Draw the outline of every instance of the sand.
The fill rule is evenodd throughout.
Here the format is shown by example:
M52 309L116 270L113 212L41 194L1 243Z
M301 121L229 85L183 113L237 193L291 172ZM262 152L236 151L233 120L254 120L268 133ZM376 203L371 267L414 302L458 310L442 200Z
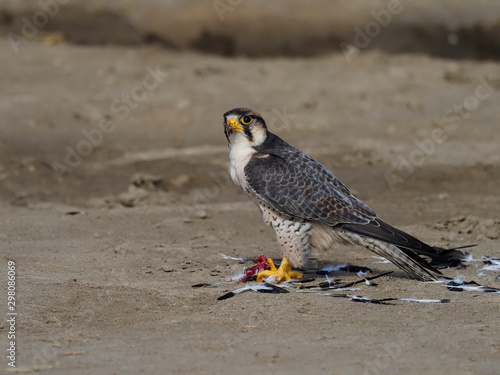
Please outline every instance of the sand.
M362 285L356 294L379 297L450 299L448 304L421 304L398 301L391 305L366 304L310 293L264 294L248 292L220 302L217 297L242 285L225 281L245 266L220 255L253 257L261 253L280 259L273 231L263 223L256 207L233 186L227 173L228 151L221 123L222 113L236 106L248 106L262 113L272 131L325 164L359 197L368 203L382 218L429 243L445 247L475 244L472 257L499 256L500 142L498 128L500 89L499 62L447 60L420 55L392 55L377 51L364 51L349 61L339 52L308 58L266 58L224 57L166 49L161 45L117 46L75 45L62 42L49 47L37 38L24 45L19 54L6 53L0 61L0 191L1 291L7 300L7 261L16 262L17 371L44 374L111 374L132 373L227 374L248 373L271 374L307 373L322 374L497 374L500 367L499 294L449 291L445 286L412 281L390 264L376 264L371 252L361 248L338 247L327 253L314 253L305 276L320 278L315 272L326 265L346 263L369 267L375 272L396 271L378 280L378 287ZM498 272L487 271L480 277L478 263L467 268L442 270L447 277L459 275L484 285L500 288ZM8 348L6 314L0 324L1 349ZM217 288L192 288L193 283L223 283ZM334 276L350 282L359 277L340 272ZM11 49L8 38L0 39L1 50ZM0 369L11 371L4 354Z

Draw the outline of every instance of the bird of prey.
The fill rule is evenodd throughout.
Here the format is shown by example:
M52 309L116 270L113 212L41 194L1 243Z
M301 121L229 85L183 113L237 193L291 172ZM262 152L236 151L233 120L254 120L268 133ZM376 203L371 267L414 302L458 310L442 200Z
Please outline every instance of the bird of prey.
M260 272L257 277L260 281L263 276L274 275L278 281L287 280L293 277L301 278L302 274L292 271L292 266L298 268L304 267L313 248L327 250L337 243L360 245L387 259L414 278L425 281L436 280L440 272L429 264L423 257L431 259L441 258L451 251L433 247L394 227L379 218L375 212L365 203L357 198L326 168L316 160L295 148L268 130L264 119L256 112L247 108L236 108L224 113L224 129L230 150L230 162L229 171L233 181L260 209L265 223L273 227L281 250L284 256L279 268Z

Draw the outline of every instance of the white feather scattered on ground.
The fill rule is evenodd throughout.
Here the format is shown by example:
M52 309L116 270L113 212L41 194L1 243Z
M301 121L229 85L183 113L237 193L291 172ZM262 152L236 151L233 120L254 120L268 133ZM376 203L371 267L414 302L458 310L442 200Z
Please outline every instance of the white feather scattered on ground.
M359 271L357 274L357 276L362 277L366 276L371 272L367 271Z
M451 301L444 299L395 298L375 299L364 296L345 294L321 293L327 288L334 289L337 291L358 291L362 289L351 287L355 284L363 283L369 286L374 284L369 280L385 275L383 274L372 277L359 280L355 282L342 284L337 284L335 278L331 278L326 274L336 271L348 271L349 268L360 269L357 275L362 278L369 273L368 269L347 264L340 264L338 265L331 265L320 270L318 273L324 274L326 282L321 283L317 288L307 290L301 289L295 289L296 292L305 293L317 293L334 297L342 297L359 302L384 303L397 300L419 303L446 303ZM473 281L467 281L464 277L457 275L453 279L442 277L436 281L430 281L426 283L437 283L442 284L453 291L465 291L495 293L500 293L500 289L486 286L482 286ZM271 276L265 279L266 283L249 283L244 286L221 297L218 299L226 299L238 294L249 290L272 293L284 293L288 292L284 288L295 288L297 287L287 282L280 284L280 287L272 284L276 282L276 276ZM481 257L481 259L473 259L471 255L465 260L478 266L481 261L485 266L478 271L500 271L500 258L490 257ZM237 261L243 263L251 261L252 260L244 257L235 257L224 254L219 254L225 259ZM233 276L226 278L230 282L240 281L245 274L244 269ZM374 263L388 263L389 261L383 257L373 256L373 258L382 260ZM484 276L486 272L479 272L477 276Z
M373 263L391 263L390 261L383 257L379 256L372 256L372 258L377 259L380 261L372 262Z
M425 299L407 298L399 298L399 300L408 301L408 302L425 303L448 303L451 301L447 299Z
M243 257L235 257L224 254L219 254L225 259L239 261L239 262L244 263L251 261L251 259Z
M226 281L238 282L238 281L242 280L242 279L245 275L244 269L242 269L238 271L238 273L232 276L230 276L226 277Z
M242 287L233 291L229 292L218 298L218 300L223 300L234 297L237 294L248 291L252 290L252 291L268 293L289 293L288 291L278 286L266 283L259 283L249 283Z
M500 263L498 264L491 264L487 265L480 269L480 271L486 270L487 271L500 271Z
M336 266L332 265L325 267L319 270L318 272L323 273L329 273L334 271L337 272L348 267L350 265L348 264L340 264Z
M331 272L335 272L342 271L352 273L356 273L365 275L369 273L372 273L372 270L366 267L362 267L353 265L346 263L348 264L331 265L323 268L316 272L318 273L316 274L325 275Z

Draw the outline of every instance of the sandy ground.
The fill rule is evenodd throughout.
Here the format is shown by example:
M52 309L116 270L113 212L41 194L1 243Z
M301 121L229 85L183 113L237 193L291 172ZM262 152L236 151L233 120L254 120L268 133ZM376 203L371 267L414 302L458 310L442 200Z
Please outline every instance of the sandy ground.
M375 264L370 252L360 248L337 248L328 253L316 253L306 273L311 276L324 265L349 262L378 271L395 270L394 274L380 279L377 287L362 286L358 294L376 298L399 297L450 299L448 304L418 304L399 301L393 305L364 304L320 295L303 293L273 294L245 293L221 302L216 298L240 285L227 283L217 288L192 288L192 284L222 282L244 266L219 255L252 256L264 253L279 259L273 232L263 224L257 209L230 182L227 173L227 147L221 124L222 113L236 106L248 106L262 113L270 128L292 144L315 156L386 220L432 244L449 247L474 243L473 256L499 256L500 158L499 117L500 65L496 62L459 62L414 55L388 55L378 52L364 52L347 61L340 53L307 59L263 59L225 58L164 49L160 46L118 47L78 46L62 43L49 47L33 39L18 54L5 53L0 61L0 191L1 290L6 301L7 261L15 261L17 270L17 371L47 374L116 374L177 373L181 374L290 373L340 374L418 373L497 374L500 367L499 294L448 291L444 286L411 281L389 264ZM473 265L465 269L442 271L448 276L460 275L499 288L498 271L477 276L479 269ZM6 314L0 323L2 352L7 346ZM358 277L341 273L336 276L347 282ZM0 43L4 52L12 47L5 37ZM1 370L8 372L6 357L2 355Z

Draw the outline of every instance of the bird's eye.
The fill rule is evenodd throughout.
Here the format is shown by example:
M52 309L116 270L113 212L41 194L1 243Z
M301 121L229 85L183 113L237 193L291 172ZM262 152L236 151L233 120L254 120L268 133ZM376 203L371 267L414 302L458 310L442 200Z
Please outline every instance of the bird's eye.
M240 119L241 123L245 125L249 125L252 121L254 119L250 116L245 116L241 118Z

